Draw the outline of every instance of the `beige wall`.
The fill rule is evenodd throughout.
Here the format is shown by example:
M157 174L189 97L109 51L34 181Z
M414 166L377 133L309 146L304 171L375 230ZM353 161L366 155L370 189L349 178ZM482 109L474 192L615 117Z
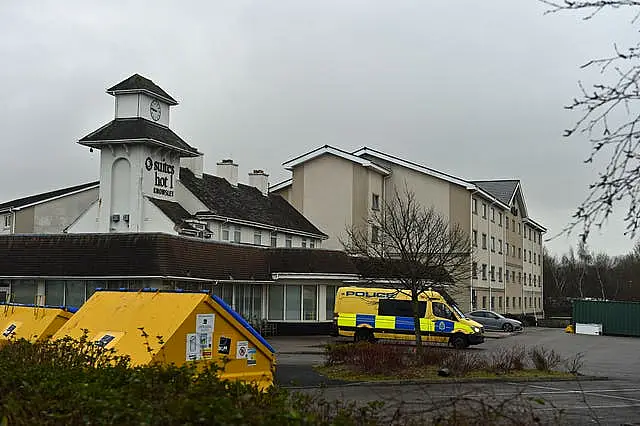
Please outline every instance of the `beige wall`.
M98 197L98 188L83 191L33 206L35 210L33 228L32 232L37 233L60 233L83 213Z
M28 233L33 233L34 223L34 214L35 210L34 207L31 207L15 212L15 234Z

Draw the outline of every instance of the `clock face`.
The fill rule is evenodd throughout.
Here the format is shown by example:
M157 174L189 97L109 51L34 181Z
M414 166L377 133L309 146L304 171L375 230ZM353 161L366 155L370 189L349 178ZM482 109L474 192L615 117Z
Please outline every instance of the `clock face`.
M160 119L161 115L161 106L158 100L153 100L150 105L150 113L151 117L154 121L158 121Z

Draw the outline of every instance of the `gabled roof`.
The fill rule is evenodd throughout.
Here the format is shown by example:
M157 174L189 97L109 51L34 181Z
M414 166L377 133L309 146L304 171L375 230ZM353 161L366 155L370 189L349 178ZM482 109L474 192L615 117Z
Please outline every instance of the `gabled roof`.
M474 186L472 183L462 179L413 162L367 147L363 147L353 152L352 155L359 157L365 158L366 155L405 167L415 171L423 173L472 190Z
M195 217L214 216L222 218L237 219L255 224L261 224L275 229L301 231L322 238L326 238L325 234L317 228L281 196L275 194L263 195L256 187L240 184L233 186L225 179L220 177L204 174L202 178L197 178L192 171L186 168L180 168L180 182L199 199L210 210L206 212L198 212Z
M171 105L177 105L178 103L175 99L157 85L151 80L144 77L136 73L128 78L106 90L108 93L114 95L121 93L146 93L161 99Z
M291 170L295 167L325 154L330 154L344 159L360 165L366 168L370 168L385 176L390 174L390 172L384 168L370 161L329 145L325 145L321 147L304 154L282 164L286 169Z
M1 203L0 204L0 212L11 209L18 209L30 206L30 205L37 204L77 192L88 189L99 188L99 182L97 181L60 189L43 193L17 199Z
M471 181L481 189L494 197L499 201L509 206L510 206L517 190L520 184L520 180L479 180L475 181Z
M166 126L157 124L143 118L123 118L114 120L97 130L80 139L80 144L92 147L99 147L110 144L119 143L131 143L142 142L173 149L178 151L184 156L195 156L199 155L197 149L192 147Z

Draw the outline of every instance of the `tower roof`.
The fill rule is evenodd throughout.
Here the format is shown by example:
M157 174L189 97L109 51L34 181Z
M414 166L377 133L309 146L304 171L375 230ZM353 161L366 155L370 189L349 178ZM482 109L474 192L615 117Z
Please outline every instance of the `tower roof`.
M136 73L128 78L106 90L108 94L115 95L121 93L147 93L159 98L171 105L177 105L178 103L176 100L151 80L144 77Z
M181 153L181 156L193 157L198 155L197 149L189 145L176 134L167 127L154 123L143 118L124 118L114 120L97 130L80 139L79 143L83 145L98 148L105 145L117 143L124 143L126 144L143 142L175 150Z

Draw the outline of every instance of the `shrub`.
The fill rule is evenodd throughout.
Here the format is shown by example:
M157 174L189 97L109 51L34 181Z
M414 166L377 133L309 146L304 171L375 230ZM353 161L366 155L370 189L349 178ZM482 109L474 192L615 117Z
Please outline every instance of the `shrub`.
M443 361L442 366L448 368L454 376L463 376L469 374L470 372L482 370L486 369L487 365L486 358L474 352L462 351L457 350L455 351L450 351L450 355Z
M580 375L582 370L584 366L584 354L579 352L569 359L565 360L565 366L567 371L571 374Z
M525 365L526 359L526 351L525 346L517 345L515 346L506 348L502 346L490 354L488 361L488 369L497 374L504 374L516 371L522 370L527 366Z
M354 404L330 402L317 398L312 399L274 387L265 392L252 385L221 380L218 375L219 369L216 365L204 366L197 370L195 366L155 365L132 367L127 359L87 341L86 337L77 340L67 339L50 342L30 343L24 340L10 341L0 351L0 424L18 425L145 424L171 425L176 424L222 424L269 425L330 424L335 422L346 425L365 424L382 424L380 418L381 404L359 407Z
M562 361L561 357L556 351L552 350L548 350L543 347L535 347L530 350L529 354L535 368L540 371L549 371L554 369L558 367Z
M401 346L373 344L366 342L355 343L327 345L325 352L327 365L344 364L352 365L361 372L372 374L379 374L395 372L407 367L408 363L407 353L407 349Z

